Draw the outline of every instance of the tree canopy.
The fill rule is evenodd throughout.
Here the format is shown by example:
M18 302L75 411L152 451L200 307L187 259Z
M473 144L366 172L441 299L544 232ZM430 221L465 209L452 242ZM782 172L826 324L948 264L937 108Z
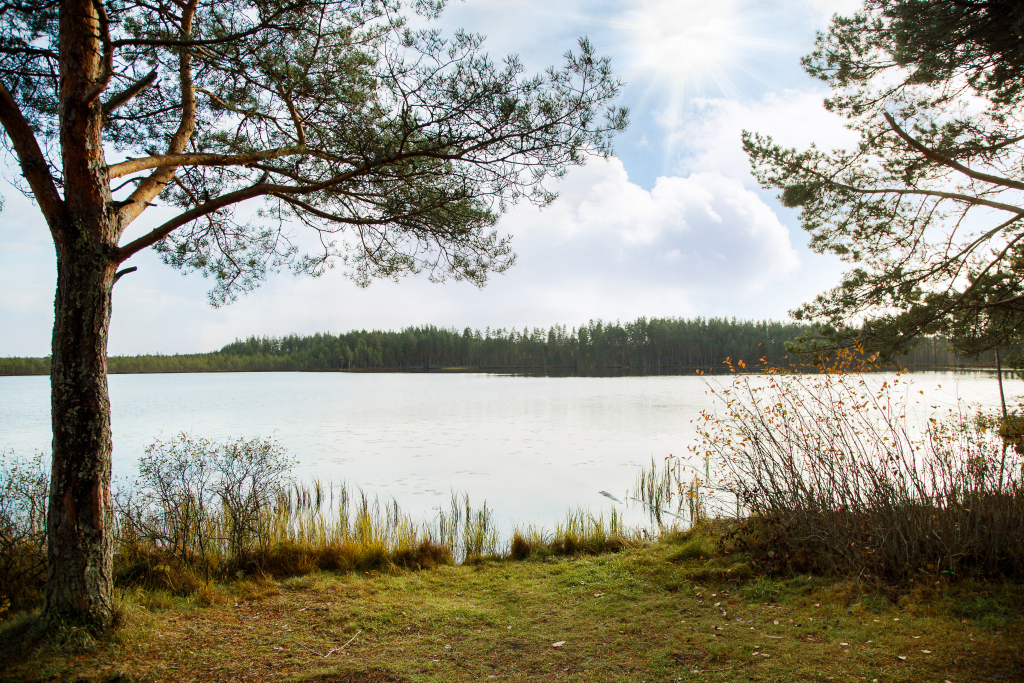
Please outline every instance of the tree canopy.
M1005 0L868 0L854 17L834 16L829 32L819 34L814 52L803 60L806 70L832 88L825 108L844 116L861 141L851 150L787 149L766 135L744 132L744 145L760 183L780 190L783 205L800 208L800 223L811 235L811 247L820 252L836 254L854 266L837 286L794 312L795 318L819 324L819 331L836 345L858 341L887 355L905 351L921 334L946 333L958 352L973 354L1019 341L1024 324L1024 125L1020 114L1024 96L1024 3Z
M106 377L107 345L114 284L135 267L121 268L135 253L153 246L171 266L213 277L210 300L218 306L257 286L269 271L287 267L313 276L339 262L356 282L425 271L435 281L451 277L479 284L514 262L509 240L495 231L495 222L508 203L523 199L543 204L555 197L545 183L592 154L609 154L611 137L627 125L627 111L613 105L621 84L585 38L560 67L531 76L515 55L496 63L483 51L483 37L460 31L449 36L405 21L401 0L17 0L0 5L0 124L20 170L19 186L36 201L54 241L58 263L51 365L53 456L48 523L48 574L44 617L47 621L108 627L112 620L111 455L110 408ZM411 0L422 22L438 16L446 0ZM164 212L151 224L135 222L159 201ZM312 229L312 238L296 237L301 226Z
M619 89L607 59L599 59L585 39L578 54L567 54L565 67L531 77L515 55L496 63L483 50L483 37L463 32L445 38L437 29L410 29L396 0L180 0L85 2L96 18L60 15L61 2L28 0L3 6L0 45L0 116L21 162L28 188L47 217L58 211L60 191L69 189L67 145L85 138L62 96L61 74L75 58L97 63L83 107L101 107L96 139L121 159L105 167L118 231L122 231L158 199L180 212L117 249L119 261L153 245L168 264L214 277L211 300L219 305L256 286L269 270L287 265L302 273L320 274L336 256L358 282L425 270L436 279L454 277L482 284L490 271L502 271L514 261L509 242L492 228L505 202L524 197L544 203L553 196L542 182L592 153L608 153L610 136L626 125L626 112L608 105ZM98 37L96 53L68 54L61 44L78 20ZM301 254L289 226L308 225L320 235L314 249ZM424 15L438 14L443 2L418 2L414 8ZM261 211L238 211L238 203L262 198Z

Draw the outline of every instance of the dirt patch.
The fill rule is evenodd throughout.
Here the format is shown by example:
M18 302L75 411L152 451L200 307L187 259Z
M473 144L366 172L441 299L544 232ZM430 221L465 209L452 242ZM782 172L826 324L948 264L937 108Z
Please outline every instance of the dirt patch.
M527 648L527 644L522 641L513 639L505 638L498 641L498 646L510 651L516 652L525 650Z
M674 653L668 656L676 665L683 665L694 664L702 661L707 658L707 652L702 650L696 650L684 653Z

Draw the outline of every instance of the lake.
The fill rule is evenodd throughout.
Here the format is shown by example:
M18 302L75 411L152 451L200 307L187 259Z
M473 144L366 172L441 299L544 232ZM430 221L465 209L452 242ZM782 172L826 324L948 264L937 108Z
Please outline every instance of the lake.
M136 459L154 439L168 439L184 430L205 438L273 437L300 461L299 476L348 482L385 497L394 497L404 510L421 519L446 502L451 491L467 492L476 505L486 500L502 528L513 522L550 525L568 509L580 506L599 512L614 504L598 492L607 490L622 499L634 481L638 467L671 454L684 455L694 440L694 422L702 409L715 407L703 379L693 376L556 377L475 373L217 373L110 375L115 478L132 477ZM49 383L48 377L0 377L0 450L26 456L35 451L50 452ZM998 389L994 373L922 372L910 376L914 392L925 391L926 411L944 411L961 399L974 406L997 407ZM1005 380L1007 397L1024 395L1024 380Z

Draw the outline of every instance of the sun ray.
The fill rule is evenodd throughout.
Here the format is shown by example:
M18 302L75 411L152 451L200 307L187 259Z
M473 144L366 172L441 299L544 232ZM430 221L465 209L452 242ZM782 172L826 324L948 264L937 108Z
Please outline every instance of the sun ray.
M629 86L628 98L678 109L689 98L712 97L737 98L760 88L770 75L765 70L765 56L773 52L793 50L791 44L773 37L774 18L771 3L758 0L633 0L620 14L603 23L606 34L602 43L611 51Z

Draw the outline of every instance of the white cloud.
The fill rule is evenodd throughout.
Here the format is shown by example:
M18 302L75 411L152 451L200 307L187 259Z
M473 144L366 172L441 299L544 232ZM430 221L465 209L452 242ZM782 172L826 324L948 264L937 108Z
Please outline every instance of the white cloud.
M561 196L556 205L538 214L530 207L518 207L501 224L517 236L516 242L521 253L520 269L533 271L533 278L550 279L558 263L562 272L584 275L591 271L606 274L610 290L629 284L645 287L665 286L693 293L705 291L755 292L793 271L799 264L786 230L768 206L739 182L716 172L699 173L684 177L660 177L649 192L631 182L618 159L596 160L570 174L561 185Z
M752 183L748 159L742 148L741 133L745 130L770 135L777 142L785 146L803 148L813 143L824 149L848 147L856 142L858 136L844 126L844 119L825 110L823 103L824 91L785 90L780 93L767 93L757 101L741 101L718 98L694 100L686 110L663 110L659 116L659 123L665 131L667 144L676 151L676 172L685 173L698 169L702 171L717 171L729 177Z
M819 18L826 21L836 14L849 17L862 8L863 4L862 0L805 0L807 5L818 14Z
M201 277L182 278L147 254L139 271L117 287L110 349L116 353L215 349L237 336L343 331L354 328L394 328L422 324L463 327L547 326L554 323L575 325L592 318L629 320L641 316L735 315L742 317L779 317L801 300L777 294L776 287L785 286L800 263L784 226L754 192L716 172L660 178L649 192L630 181L620 161L613 158L573 170L560 184L561 198L544 210L521 204L503 218L498 230L513 234L518 264L480 290L464 283L432 284L417 276L397 283L377 282L362 291L333 270L320 279L273 276L264 288L221 310L210 309L203 300Z

